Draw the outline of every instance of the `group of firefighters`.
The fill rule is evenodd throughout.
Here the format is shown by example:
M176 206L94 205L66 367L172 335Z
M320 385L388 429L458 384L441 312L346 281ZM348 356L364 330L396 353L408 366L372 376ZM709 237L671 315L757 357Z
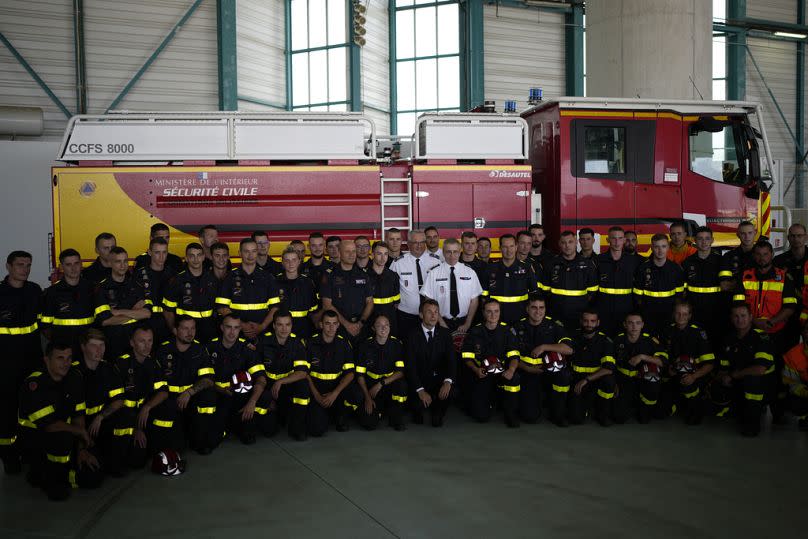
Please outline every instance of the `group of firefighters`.
M389 229L383 241L310 234L308 244L293 240L277 262L270 255L268 234L259 231L239 242L239 266L231 266L229 249L212 224L199 230L199 241L187 244L184 260L168 252L169 228L161 223L152 226L148 249L130 266L130 255L109 232L96 236L96 261L83 269L81 253L69 248L58 254L62 277L44 291L28 279L33 257L25 251L10 252L0 290L0 339L5 357L0 364L0 451L6 474L20 473L26 464L28 481L55 500L68 498L71 487L99 485L105 475L118 476L144 465L155 453L172 454L186 447L208 455L229 435L248 445L285 427L296 440L348 429L354 420L364 429L376 429L384 417L395 430L405 430L405 419L440 427L453 400L477 421L486 422L500 409L508 427L537 422L544 413L559 427L583 423L589 416L604 426L636 419L640 424L677 414L694 426L706 415L734 416L744 436L758 435L766 406L777 424L791 411L804 427L808 403L808 324L801 324L808 316L808 257L805 226L794 224L788 232L789 250L775 258L767 240L756 241L755 225L742 221L736 231L741 245L721 255L712 249L713 233L708 227L697 228L690 244L685 224L672 223L669 235L654 234L649 257L637 252L637 234L614 226L608 231L608 250L598 254L592 229L561 233L556 254L545 247L542 225L499 237L500 259L491 258L491 240L470 232L442 241L436 227L408 231L406 252L401 230Z

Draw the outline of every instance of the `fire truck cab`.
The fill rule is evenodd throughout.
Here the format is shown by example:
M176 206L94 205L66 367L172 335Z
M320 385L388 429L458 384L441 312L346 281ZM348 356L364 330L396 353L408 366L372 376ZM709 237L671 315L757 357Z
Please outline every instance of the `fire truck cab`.
M545 227L549 245L554 245L561 231L592 228L604 243L608 228L615 225L637 232L641 246L648 247L651 235L658 232L666 233L671 222L683 220L691 235L696 227L707 225L714 230L716 247L737 244L735 230L740 221L749 220L756 224L760 235L768 235L768 190L774 178L765 178L761 170L774 171L759 104L744 102L694 101L664 101L645 99L589 98L564 97L542 103L520 114L528 122L533 180L534 210Z

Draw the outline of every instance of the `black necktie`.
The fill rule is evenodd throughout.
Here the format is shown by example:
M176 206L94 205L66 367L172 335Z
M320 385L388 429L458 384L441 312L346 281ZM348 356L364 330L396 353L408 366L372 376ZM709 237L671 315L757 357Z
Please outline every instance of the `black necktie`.
M456 318L460 311L459 307L459 303L457 291L457 284L455 274L455 269L452 265L450 275L450 314L452 318Z
M427 333L427 344L430 345L432 344L433 337L433 333L430 329Z
M419 292L423 285L423 278L421 269L420 264L420 259L416 258L415 263L416 261L416 265L417 279Z

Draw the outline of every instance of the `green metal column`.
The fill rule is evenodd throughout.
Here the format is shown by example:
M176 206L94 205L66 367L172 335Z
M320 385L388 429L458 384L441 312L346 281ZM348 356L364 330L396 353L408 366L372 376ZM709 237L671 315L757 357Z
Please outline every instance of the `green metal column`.
M291 0L285 0L284 22L285 28L285 70L286 104L286 110L291 111L293 107L292 56L291 52L292 48L291 24Z
M460 3L460 28L461 50L460 58L461 80L461 106L467 110L471 109L483 104L485 99L484 72L484 19L483 0L467 0Z
M728 33L726 38L727 46L726 54L727 100L741 100L745 99L746 79L746 54L747 38L745 29L740 29L736 32ZM728 22L744 19L746 15L746 0L727 0L727 16Z
M73 16L75 75L77 114L86 114L87 109L86 59L84 35L84 17L83 0L73 0Z
M584 96L584 7L582 2L577 2L572 5L572 10L565 14L565 77L566 81L565 90L567 96Z
M795 117L796 145L796 151L795 206L799 208L805 207L805 190L803 169L805 157L805 74L805 43L802 39L796 45L797 50L796 59L796 113ZM800 26L805 24L805 0L797 0L797 22Z
M218 72L219 110L238 110L237 59L236 0L217 0L217 31L218 53Z
M389 43L389 72L390 134L397 134L397 80L396 59L397 55L396 48L396 19L395 0L388 0L388 7Z
M354 112L362 112L361 81L361 47L354 42L353 0L346 0L346 20L348 25L347 34L349 37L349 72L350 80L349 89L350 93L349 98L350 106L350 110Z

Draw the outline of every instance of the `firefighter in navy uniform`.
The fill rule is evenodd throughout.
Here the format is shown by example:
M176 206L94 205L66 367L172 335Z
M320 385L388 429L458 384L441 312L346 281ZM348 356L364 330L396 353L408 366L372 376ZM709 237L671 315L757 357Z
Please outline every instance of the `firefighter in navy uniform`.
M340 243L339 247L340 259L336 266L326 271L324 275L320 291L324 310L333 310L338 313L344 334L353 344L357 344L366 333L365 326L372 314L373 308L373 293L367 273L354 265L356 257L356 248L353 240L345 240Z
M254 239L246 238L241 240L239 250L242 261L241 266L232 270L224 280L216 300L219 315L223 316L232 311L237 312L242 322L242 333L246 339L259 346L258 340L269 326L280 302L277 284L275 277L257 266L257 245Z
M320 437L326 433L331 422L335 423L337 432L343 432L349 430L348 418L353 411L358 409L360 401L357 386L354 382L355 376L355 365L354 352L348 340L337 332L340 326L337 313L332 310L325 310L322 315L319 325L322 330L307 341L307 349L310 366L307 379L312 398L308 408L307 424L309 434L315 437Z
M293 318L293 332L297 337L307 339L314 333L314 327L313 318L319 307L319 302L315 285L309 277L298 273L301 260L299 253L293 247L287 247L282 255L283 272L277 275L276 279L280 300L280 309L289 311Z
M521 320L515 325L520 351L520 361L519 365L520 377L519 408L521 419L528 423L536 423L541 416L542 396L545 390L549 390L550 399L567 398L568 386L559 386L553 383L555 371L544 358L547 353L556 353L567 357L573 352L569 344L572 340L567 336L563 324L546 316L546 300L540 296L533 296L528 300L527 317ZM545 366L550 367L550 371L545 374ZM558 418L553 417L554 422L559 423Z
M573 350L570 360L570 388L566 405L568 419L571 424L582 424L587 416L593 411L596 420L603 426L611 426L612 403L615 393L613 342L602 332L598 331L599 319L596 310L589 308L581 312L580 327L573 335L571 346ZM559 416L561 411L556 412Z
M84 423L85 409L81 376L75 369L71 369L72 345L68 342L51 341L46 348L43 369L33 372L24 380L20 393L19 421L20 427L20 449L25 461L30 464L28 480L31 485L43 488L50 500L63 500L70 496L71 487L93 488L99 486L103 478L100 463L94 454L88 450L91 440Z
M651 238L652 250L652 256L640 265L637 272L634 290L644 322L645 331L653 336L658 336L670 322L676 298L682 295L684 291L684 274L682 268L677 264L667 259L669 240L664 234L656 234Z
M185 436L190 447L201 455L209 455L221 440L221 433L215 430L216 395L214 389L214 370L213 363L205 347L195 340L195 320L186 314L175 317L175 338L160 345L155 357L160 369L158 386L159 392L146 402L149 413L143 422L148 421L149 429L147 435L154 452L166 448L178 449L185 446Z
M130 338L130 351L120 356L111 362L114 383L110 386L108 403L99 416L102 420L100 443L104 467L110 475L118 475L126 472L127 468L138 469L145 465L149 456L145 427L138 424L138 416L143 412L148 415L148 410L144 411L146 400L152 396L161 379L158 365L152 356L153 340L153 330L147 325L138 325Z
M206 347L214 366L215 389L217 396L214 431L224 436L226 432L233 432L246 446L255 443L257 431L269 431L268 420L269 408L271 401L270 394L265 391L266 385L265 367L253 345L239 336L241 329L241 321L235 313L230 313L222 319L220 327L222 336L209 342Z
M95 237L95 251L98 255L95 261L89 266L82 271L82 275L94 285L96 285L105 279L109 278L111 273L110 252L117 245L115 236L107 232L103 232Z
M490 262L487 269L487 278L480 283L483 288L483 295L498 302L501 308L500 319L507 324L514 324L523 317L529 295L538 291L539 283L530 263L517 260L516 255L517 249L516 238L511 234L507 234L500 237L501 260Z
M397 306L401 298L399 276L387 267L389 248L385 242L374 242L372 249L372 259L366 270L373 295L373 316L386 315L391 324L393 335L397 334L396 320L397 322L396 312Z
M323 276L326 270L332 268L336 265L325 258L325 252L326 242L321 232L314 232L309 235L309 248L311 255L308 260L302 263L300 269L300 273L309 277L315 285L319 294L319 288L323 280Z
M310 393L306 378L310 368L304 341L292 335L292 315L287 311L277 311L274 315L271 331L265 334L262 344L261 353L268 385L267 390L271 398L268 417L266 436L272 436L277 433L280 424L284 419L287 423L289 436L301 442L307 438L306 419L310 402Z
M404 349L401 342L390 334L390 323L386 316L382 315L375 318L372 329L374 333L359 346L356 356L356 370L358 386L364 398L357 411L360 425L367 430L375 430L378 426L382 413L386 413L391 427L398 431L405 430L403 409L407 401L407 386L404 373L405 367Z
M542 279L542 288L548 296L550 302L549 309L553 317L561 322L570 330L576 328L582 312L588 308L598 289L598 270L592 258L586 258L576 251L575 235L570 231L563 231L558 242L562 253L544 264L544 275Z
M29 373L40 368L42 353L38 323L42 302L42 290L38 285L28 280L31 268L32 255L24 251L12 251L7 258L6 267L8 274L0 283L0 349L3 357L0 361L0 456L7 474L19 473L21 469L20 457L16 446L17 430L17 417L19 389L22 382Z
M697 252L686 259L683 264L686 294L688 301L693 307L693 321L705 330L713 345L717 345L722 338L721 331L726 324L721 319L726 317L726 313L721 310L723 300L719 274L721 270L721 256L711 249L713 241L713 234L711 229L707 227L701 227L696 230L695 237Z
M131 325L140 320L145 320L151 318L151 311L147 305L143 286L134 279L128 272L128 254L122 247L116 246L110 252L111 276L100 282L95 292L96 312L96 323L101 326L106 337L108 356L114 358L125 352L128 346Z
M217 330L215 312L215 302L220 285L214 274L204 269L205 256L202 246L197 243L190 243L186 248L186 257L187 267L168 282L163 298L164 314L168 328L174 328L176 316L188 316L195 319L197 330L197 341L206 342L217 336Z
M710 394L718 416L724 416L734 407L742 435L752 437L759 435L769 376L775 371L772 342L766 332L753 327L753 314L748 304L736 302L731 309L730 317L734 331L726 337L725 342L719 353L719 370L710 387Z
M284 269L281 263L273 259L269 254L270 246L270 241L267 234L263 231L255 231L251 234L250 238L255 241L257 248L257 256L256 260L257 266L271 275L275 276L283 272Z
M663 334L663 343L667 351L669 376L665 389L666 408L675 411L677 407L682 407L685 423L693 425L701 423L704 412L704 398L703 391L707 378L714 366L715 358L707 333L698 325L691 323L693 308L689 303L681 300L676 303L673 316L674 320ZM669 403L674 403L672 408Z
M163 298L169 281L178 273L167 264L168 244L164 238L158 237L151 240L148 251L148 263L139 267L136 265L133 276L138 287L143 290L145 305L151 310L150 325L158 342L162 342L170 338L171 332L163 314L164 310ZM177 271L182 271L182 267Z
M70 342L78 351L78 338L84 331L92 325L95 319L94 284L81 276L81 255L73 249L66 249L60 253L59 258L60 264L64 273L63 278L52 285L45 290L41 321L43 330L50 340Z
M181 257L172 253L167 252L170 239L170 230L168 226L163 223L156 223L150 227L149 250L136 257L134 263L134 270L150 266L152 261L153 255L149 252L152 247L152 240L157 239L163 240L166 247L166 254L163 263L165 268L169 269L171 274L176 274L183 270L183 262Z
M783 354L788 350L784 331L789 318L799 311L799 301L795 287L788 272L772 265L773 247L768 241L758 241L753 248L755 263L754 267L743 271L739 285L733 297L733 301L745 301L751 309L754 328L767 332L774 350L775 362L775 371L773 376L769 377L771 386L768 397L774 421L780 424L784 419L786 391L782 383Z
M466 378L463 383L464 393L468 392L465 398L467 411L472 418L479 422L486 422L490 420L496 397L497 390L501 391L502 405L506 425L511 428L519 427L520 423L518 414L520 385L520 375L518 367L520 361L519 344L515 330L500 320L500 302L492 298L484 304L483 311L484 322L473 326L467 334L463 342L461 357L468 371ZM498 368L492 368L496 363Z
M609 336L613 336L619 331L620 325L628 313L632 312L634 308L634 301L633 288L636 271L641 261L639 257L624 251L625 233L621 227L610 227L608 234L609 248L607 252L597 255L596 262L598 277L598 293L595 299L595 305L602 323L601 330Z
M787 235L789 246L788 250L774 257L773 266L785 269L790 276L799 297L802 297L805 282L804 275L804 269L808 261L808 249L806 249L806 241L808 237L804 225L796 223L789 227ZM787 322L784 332L784 350L788 350L800 342L800 335L801 331L799 316L791 316Z
M754 257L753 250L755 242L756 229L754 224L748 221L743 221L738 226L736 234L740 241L739 246L730 250L723 254L719 277L721 284L722 291L731 292L738 286L742 274L746 269L754 266Z
M660 402L662 391L662 374L667 357L658 339L642 331L644 323L641 315L637 313L629 313L624 320L624 331L614 339L614 351L618 392L614 401L613 416L616 423L623 424L629 419L632 410L636 410L638 422L644 424L649 422L652 417L663 418L665 414Z

